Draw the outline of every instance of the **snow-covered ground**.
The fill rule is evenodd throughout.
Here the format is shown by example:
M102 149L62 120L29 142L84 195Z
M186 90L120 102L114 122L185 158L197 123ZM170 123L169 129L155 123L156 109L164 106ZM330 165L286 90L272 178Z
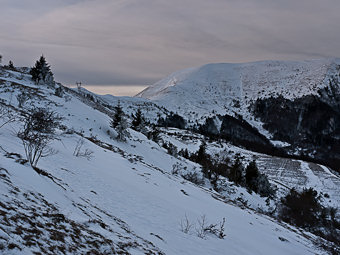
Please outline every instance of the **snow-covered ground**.
M301 189L302 187L316 189L319 194L326 195L323 199L323 203L328 206L339 207L340 201L339 186L340 188L340 177L325 166L299 160L269 156L268 155L254 152L223 142L207 142L207 153L222 163L226 158L233 159L237 153L242 156L244 166L253 160L255 160L261 172L266 174L273 185L277 186L279 196L284 195L291 188ZM164 129L164 134L163 139L175 145L179 150L183 149L187 149L189 153L195 153L198 149L204 137L190 132L176 129ZM234 189L232 193L229 191L228 196L235 200L239 197L248 201L248 205L255 209L262 209L266 208L264 199L253 195L249 196L245 189Z
M176 72L142 91L136 97L148 99L157 104L182 115L188 119L196 120L201 124L207 116L212 116L219 114L240 115L263 134L269 138L272 136L262 127L262 123L254 119L248 108L251 102L259 98L276 97L280 95L288 99L298 98L305 95L317 95L318 89L327 86L331 76L339 73L338 67L340 63L340 59L333 59L323 59L304 61L267 61L235 64L225 63L209 64Z
M210 64L195 68L191 68L176 72L142 91L136 97L146 98L166 106L172 110L187 113L193 110L202 114L208 114L213 110L223 114L230 107L237 110L238 107L234 105L236 99L243 105L248 105L251 100L268 97L281 95L288 99L300 97L309 94L316 94L318 89L328 85L328 78L333 74L338 73L337 67L340 63L340 59L318 59L320 60L299 61L267 61L238 64L221 63L215 64Z
M67 91L62 98L54 96L54 87L37 86L31 82L29 76L1 69L0 86L0 100L2 104L12 106L14 114L19 109L17 98L20 93L26 93L31 97L24 102L22 110L28 111L33 105L48 108L63 117L64 130L58 130L60 140L56 140L50 145L59 153L42 159L37 165L49 176L40 175L23 161L25 154L21 142L15 135L23 124L19 119L0 128L0 253L7 254L67 254L120 254L236 254L327 254L317 246L318 238L309 233L279 222L250 208L242 207L233 202L233 197L227 193L221 195L205 186L201 187L187 181L178 175L172 174L173 165L180 165L183 171L200 171L200 166L180 157L176 158L169 155L166 150L140 133L129 129L131 136L126 142L119 142L106 132L112 130L109 125L111 110L103 106L101 102L93 102L72 89ZM200 226L199 221L205 215L209 224L219 223L225 218L225 238L221 239L209 234L202 238L197 235ZM332 175L320 165L317 170L323 169L322 177L310 172L306 162L300 162L311 185L322 183ZM194 139L186 144L168 131L161 134L163 140L171 140L178 148L185 147L193 151L197 150L199 142ZM102 99L114 105L119 100L128 114L129 106L142 102L138 99L112 98L107 96ZM72 155L80 138L84 141L82 149L92 151L92 158L78 157ZM256 202L261 203L265 200L256 195L245 194L244 198L248 200L251 208ZM187 233L182 232L181 222L187 217L192 226ZM221 153L222 151L212 144L208 148L211 153ZM285 178L273 174L272 181L285 182ZM246 189L234 187L238 195ZM156 114L158 108L150 104Z

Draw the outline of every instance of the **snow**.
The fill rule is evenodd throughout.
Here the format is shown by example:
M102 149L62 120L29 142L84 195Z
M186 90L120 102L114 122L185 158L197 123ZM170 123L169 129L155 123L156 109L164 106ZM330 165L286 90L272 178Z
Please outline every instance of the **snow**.
M271 143L277 147L287 147L291 146L289 143L276 140L272 140Z
M254 119L248 108L253 101L259 98L277 97L279 94L288 99L292 99L307 95L316 95L318 90L328 85L328 81L331 76L339 73L338 67L340 63L340 59L329 58L327 59L322 59L303 61L266 61L236 64L226 63L222 63L210 64L195 68L191 68L177 72L147 88L135 96L147 99L172 111L177 112L188 119L193 119L201 123L205 120L205 117L213 116L217 114L227 114L232 115L239 114L268 138L272 136L262 127L262 123Z
M313 188L319 193L328 194L331 199L323 201L326 206L339 207L340 201L339 187L340 183L340 178L324 166L297 160L284 158L274 157L263 154L250 151L228 144L221 142L212 142L206 141L207 146L206 151L213 158L219 162L223 162L226 158L233 159L237 153L242 156L244 166L253 160L255 160L261 172L266 174L271 182L277 187L279 196L285 195L288 190L292 188L299 190L303 188ZM179 150L188 149L189 153L196 153L204 136L189 133L191 132L175 129L171 129L164 131L167 135L162 137L166 142L170 142L176 146ZM271 207L267 207L265 199L260 197L255 194L250 195L245 189L235 187L230 184L229 190L222 194L234 200L240 197L247 201L247 205L252 208L266 211L270 211Z
M39 217L33 219L37 221L45 219L43 213L51 209L40 199L28 198L23 194L33 194L46 200L68 219L72 220L84 227L83 234L90 230L95 231L96 235L103 235L96 241L107 238L120 248L132 254L156 254L162 252L166 254L228 254L232 255L253 254L326 254L314 244L316 237L293 227L278 222L249 208L241 207L230 201L233 197L224 197L206 187L197 186L176 175L171 174L173 165L178 163L188 171L199 171L199 165L184 159L172 157L157 144L149 140L142 134L129 129L131 136L125 143L114 140L108 135L110 116L110 110L100 111L93 102L89 101L73 90L65 92L67 97L61 98L54 96L54 88L33 85L27 76L18 80L19 75L14 72L11 78L0 78L0 100L17 108L17 103L12 99L26 86L39 90L23 105L26 111L33 105L49 108L63 117L63 122L68 132L59 130L60 140L55 140L51 145L58 153L40 160L38 167L49 173L55 181L38 174L27 164L20 164L5 152L16 153L24 156L23 146L15 134L23 124L19 121L8 124L0 130L0 145L5 151L0 150L0 168L9 172L0 181L0 201L6 204L15 206L18 213L27 214L29 208L36 208ZM223 240L209 234L204 240L198 237L194 227L187 235L180 230L180 222L185 216L198 227L197 219L205 214L210 223L217 223L226 218L225 232L226 236ZM9 251L10 254L31 254L39 248L25 246L21 236L13 232L16 225L6 226L0 220L0 236L5 236L7 242L14 242L22 248ZM119 98L106 96L98 98L114 105L119 99L127 113L132 112L147 101L143 99ZM191 151L197 151L201 141L197 139L186 143L170 134L177 129L168 129L168 133L162 132L163 139L172 142L179 148L187 148ZM83 149L93 150L93 157L90 161L83 157L74 157L73 152L79 139L84 139ZM243 191L250 204L263 203L262 198L235 187L238 196ZM236 81L239 75L232 72L239 66L227 65L231 81ZM304 162L303 167L312 184L319 184L317 177L309 172ZM2 80L15 82L23 86L13 87L1 83ZM153 109L150 115L155 116L161 109L151 104L147 105ZM119 241L127 244L135 242L139 245L126 248L119 246ZM84 254L90 246L88 243L83 247L79 247L78 254ZM180 75L187 77L195 74L196 69L191 69ZM174 88L181 82L181 78L176 78L169 89ZM104 228L90 221L101 221L109 227ZM212 154L216 150L217 146L210 145L208 149ZM48 238L48 228L44 228L42 235ZM240 94L237 85L233 90ZM224 64L216 74L225 69ZM94 142L93 137L104 144ZM48 248L47 240L42 246ZM215 68L211 65L203 68ZM235 151L243 150L232 147Z
M313 254L313 249L309 248L310 243L302 237L278 225L268 218L256 214L224 203L213 199L210 193L189 183L183 183L156 170L139 164L134 164L114 153L105 151L93 144L89 143L85 146L94 151L95 158L90 161L80 158L72 158L72 151L77 138L72 136L63 138L62 142L54 145L60 152L56 155L41 162L40 168L48 169L50 173L67 184L66 192L49 180L38 175L29 166L18 166L9 159L2 158L1 167L10 170L12 183L21 189L43 194L45 199L57 206L59 210L72 219L79 221L86 221L88 217L72 204L93 205L92 210L95 206L108 213L125 221L136 234L151 241L167 254L219 254L226 249L231 254L246 254L250 251L262 254ZM206 240L198 238L194 233L187 235L181 232L179 228L180 219L186 214L193 222L202 215L207 215L210 222L219 222L224 216L227 220L226 231L227 236L225 240L221 240L208 236ZM101 219L110 225L110 219L102 214ZM163 241L149 234L154 233L161 237ZM277 238L284 237L289 242L282 242ZM184 190L189 195L184 195L180 190ZM62 172L61 168L70 170ZM259 247L259 243L266 244Z

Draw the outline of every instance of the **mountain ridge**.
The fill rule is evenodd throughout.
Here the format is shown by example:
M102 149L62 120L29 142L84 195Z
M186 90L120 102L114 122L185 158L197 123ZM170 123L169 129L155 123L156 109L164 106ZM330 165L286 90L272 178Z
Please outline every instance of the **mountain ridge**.
M184 92L192 91L194 97L197 90L201 93L196 96L209 96L211 101L215 98L207 93L209 87L217 89L213 93L218 91L225 95L225 97L218 98L226 101L223 106L233 106L230 102L234 99L243 101L247 106L250 100L255 100L258 98L264 98L277 95L281 95L290 99L302 96L308 94L316 94L316 90L324 87L328 78L337 71L336 67L340 64L340 58L328 58L323 59L300 61L282 61L270 60L245 63L211 63L198 67L185 69L174 73L150 86L135 96L149 99L172 108L181 113L185 112L177 108L184 104L182 101L190 100ZM179 97L176 102L171 102L172 97ZM224 108L219 105L215 108ZM194 108L189 106L188 111Z

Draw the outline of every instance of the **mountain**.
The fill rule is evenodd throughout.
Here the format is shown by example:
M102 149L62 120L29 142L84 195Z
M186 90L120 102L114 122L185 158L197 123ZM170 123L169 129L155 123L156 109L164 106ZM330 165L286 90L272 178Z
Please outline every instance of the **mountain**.
M196 112L202 115L209 115L214 111L221 114L237 112L243 114L242 110L246 110L253 100L281 96L287 99L293 99L302 97L306 95L318 95L318 90L327 86L330 78L339 74L340 59L320 59L300 62L296 61L267 61L236 64L225 63L209 64L195 68L191 68L176 72L142 91L136 97L146 98L164 105L169 109L189 116L192 112ZM238 107L238 104L243 107Z
M257 144L249 149L268 153L274 150L261 135L265 136L274 145L285 144L279 153L275 151L274 155L298 156L302 159L312 160L329 166L340 173L340 59L323 59L299 62L285 61L268 61L238 64L210 64L177 72L147 88L136 96L147 99L181 115L190 120L197 121L190 125L203 124L208 117L217 119L217 115L229 115L225 119L225 124L221 131L221 126L217 126L214 135L218 133L225 136L235 136L235 130L242 130L236 133L236 137L244 142ZM219 117L219 123L223 123L223 119ZM243 124L234 119L242 119ZM250 126L259 131L250 130ZM211 131L214 127L207 128Z
M316 190L326 218L319 222L337 222L338 213L331 217L327 210L340 207L340 177L326 166L304 160L275 156L247 149L239 144L221 138L217 139L188 128L182 129L155 125L160 117L167 118L173 114L174 106L168 108L158 102L142 98L99 96L82 88L71 89L57 83L35 84L28 73L29 68L8 68L0 65L0 254L212 254L327 254L339 252L337 236L339 230L323 226L301 227L280 218L281 199L293 188L299 190L312 187ZM61 122L56 126L52 136L44 126L34 133L38 138L51 136L46 145L46 153L35 166L30 165L22 133L30 126L25 124L37 112L40 120L46 110ZM239 160L245 166L256 160L263 182L268 178L271 186L276 191L275 195L263 196L242 184L238 184L228 179L225 173ZM122 107L123 117L127 121L123 139L118 139L119 127L112 128L111 121L117 112L118 103ZM241 120L210 115L221 128L226 119L234 122L252 135L256 133ZM142 111L146 122L137 129L129 128L138 108ZM194 158L205 145L204 158ZM215 171L207 178L206 166L209 162L209 169ZM218 176L216 168L224 170ZM34 138L30 145L37 144Z

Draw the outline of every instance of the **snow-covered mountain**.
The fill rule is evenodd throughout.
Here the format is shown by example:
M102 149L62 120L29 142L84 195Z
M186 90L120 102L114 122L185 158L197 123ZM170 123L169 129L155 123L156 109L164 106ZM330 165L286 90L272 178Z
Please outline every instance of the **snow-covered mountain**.
M195 68L191 68L176 72L142 91L136 97L146 98L165 106L169 109L189 117L194 112L204 116L209 115L213 112L221 114L236 112L240 114L244 114L251 102L259 98L275 97L280 95L288 99L298 98L307 95L317 95L318 90L328 85L329 78L339 73L340 59L318 59L320 60L298 61L267 61L235 64L225 63L209 64Z
M136 96L148 99L155 103L181 115L189 121L188 126L204 124L208 117L213 118L222 124L221 118L216 118L217 115L229 115L228 121L225 117L224 129L234 126L233 130L238 129L230 116L241 119L257 130L274 144L285 144L284 152L291 155L307 156L331 167L340 173L340 59L333 58L295 62L289 61L268 61L239 64L210 64L177 72L147 88ZM206 129L216 129L223 135L231 135L230 130L221 130L221 126L216 123L216 128L210 124ZM253 138L247 138L248 142L260 141L264 142L260 135L253 132ZM244 130L237 136L244 136ZM217 131L213 131L215 136ZM272 150L269 146L268 151Z
M248 150L224 141L206 141L208 153L215 161L240 154L244 165L256 158L260 172L268 175L271 184L277 186L277 195L273 198L262 197L220 176L219 191L214 190L209 180L203 177L201 165L174 153L164 147L172 145L177 151L185 149L194 154L206 138L202 135L191 131L164 127L158 128L159 136L158 143L148 138L152 125L144 132L138 132L129 128L126 142L115 139L118 131L109 125L119 100L127 119L131 123L131 116L140 108L149 122L155 122L159 116L167 116L173 102L180 103L179 94L167 105L141 98L98 96L83 89L69 89L59 84L49 86L45 84L36 85L24 69L11 70L0 66L0 105L1 109L0 138L0 254L204 254L327 254L326 246L331 247L331 243L307 231L278 221L275 216L277 202L292 188L313 187L323 196L322 204L339 208L339 177L325 166L301 160L276 157ZM50 110L62 117L61 124L57 131L57 139L51 141L50 146L54 153L41 159L35 169L27 163L23 144L16 134L22 129L26 118L36 106ZM211 224L221 227L225 218L224 238L203 230ZM188 176L195 176L201 180L199 184L188 181ZM231 80L237 80L236 74L229 70ZM57 95L56 90L60 85L63 91L62 95ZM204 90L192 93L192 99ZM192 75L196 72L192 70L184 75ZM174 86L168 87L164 90L177 87L178 83Z

